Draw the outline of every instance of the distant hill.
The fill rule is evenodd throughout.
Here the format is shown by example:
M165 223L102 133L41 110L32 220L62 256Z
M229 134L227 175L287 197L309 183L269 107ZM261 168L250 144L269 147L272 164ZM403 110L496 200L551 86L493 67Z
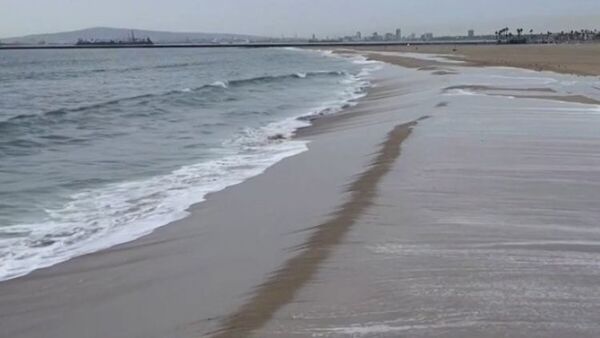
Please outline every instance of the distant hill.
M0 39L0 43L15 44L75 44L79 39L90 40L127 40L133 30L137 38L149 38L156 43L201 43L222 42L263 41L269 38L256 36L235 34L208 33L186 32L172 32L103 27L91 28L73 31L47 34L40 34L9 38Z

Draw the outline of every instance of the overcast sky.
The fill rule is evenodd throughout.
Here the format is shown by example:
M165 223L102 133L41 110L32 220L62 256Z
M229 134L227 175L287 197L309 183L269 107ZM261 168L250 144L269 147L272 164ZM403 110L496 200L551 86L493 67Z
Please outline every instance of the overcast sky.
M437 34L465 34L467 29L473 28L478 32L492 32L501 26L521 27L538 31L583 28L600 28L600 0L373 0L0 0L0 38L30 34L55 32L100 26L177 31L238 33L268 36L309 36L314 33L322 37L349 34L359 31L366 33L391 31L398 27L402 29L404 34L430 32Z

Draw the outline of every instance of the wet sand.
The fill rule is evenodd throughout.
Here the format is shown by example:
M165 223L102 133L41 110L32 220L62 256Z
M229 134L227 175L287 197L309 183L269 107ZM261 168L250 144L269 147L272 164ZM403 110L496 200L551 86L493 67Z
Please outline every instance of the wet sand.
M446 91L460 89L472 90L476 91L487 92L493 92L498 91L503 92L507 91L520 92L535 92L552 93L556 93L555 89L542 87L543 88L513 88L499 87L479 85L456 85L458 86L453 86L445 88Z
M563 102L567 102L580 103L590 105L600 105L600 100L582 95L571 95L567 94L563 95L550 95L547 93L556 93L556 90L549 88L510 88L486 86L470 85L465 85L461 86L452 86L444 89L445 92L456 90L468 90L493 96L502 96L514 98L524 98L548 100L553 100Z
M389 120L383 114L396 107L385 100L387 88L383 87L375 90L358 105L341 114L316 121L315 126L301 131L300 139L310 141L309 151L285 160L270 168L263 174L245 182L209 196L206 201L192 208L190 217L168 225L139 240L37 271L24 277L0 283L0 336L7 337L114 338L127 337L202 337L219 330L253 295L256 287L264 283L267 277L302 252L302 245L314 236L315 227L331 221L333 212L354 194L347 187L369 166L395 126L410 122L424 115L417 112ZM401 128L391 136L394 141L400 141L406 128ZM360 126L362 136L356 137L356 126Z
M191 208L191 216L162 228L137 241L83 257L0 284L0 336L21 338L230 337L541 337L599 337L600 293L598 288L600 247L600 154L600 108L593 103L556 101L552 97L574 95L600 100L597 79L512 69L471 67L433 56L414 67L385 66L377 75L377 86L356 106L334 116L325 117L299 132L298 139L309 141L309 151L283 161L253 179L209 196L207 201Z
M600 198L600 133L600 106L583 102L556 102L554 94L580 93L596 98L590 89L597 80L549 73L532 73L518 70L453 66L455 74L442 81L422 70L415 69L398 75L398 88L406 81L425 86L411 94L396 89L396 95L411 103L396 112L431 110L431 118L419 124L403 145L402 155L381 182L373 205L357 220L344 241L340 243L310 283L262 329L254 337L595 337L600 335L600 300L598 260L600 256ZM494 91L521 93L539 92L549 96L521 98L495 95Z
M332 218L314 228L312 234L307 241L300 246L300 253L286 262L284 266L271 275L267 281L258 287L251 298L237 311L228 316L215 338L245 337L265 325L280 308L293 300L297 292L308 282L313 278L321 264L328 258L331 251L340 243L357 219L373 202L379 182L389 171L392 165L400 155L401 144L410 134L417 121L395 126L387 136L376 157L367 170L361 174L350 186L348 190L350 194L349 199L333 214Z

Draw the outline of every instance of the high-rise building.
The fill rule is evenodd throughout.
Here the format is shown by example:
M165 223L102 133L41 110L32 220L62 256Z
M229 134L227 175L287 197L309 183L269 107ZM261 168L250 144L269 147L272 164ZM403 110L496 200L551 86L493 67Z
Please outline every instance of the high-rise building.
M396 30L395 36L396 40L401 40L402 38L401 29L399 28L397 29Z
M360 41L361 39L362 41L362 35L360 31L359 30L356 34L356 39Z
M472 29L468 31L468 36L469 38L473 38L475 35L475 33L473 29Z
M426 33L422 35L421 36L421 40L428 41L433 39L433 33Z

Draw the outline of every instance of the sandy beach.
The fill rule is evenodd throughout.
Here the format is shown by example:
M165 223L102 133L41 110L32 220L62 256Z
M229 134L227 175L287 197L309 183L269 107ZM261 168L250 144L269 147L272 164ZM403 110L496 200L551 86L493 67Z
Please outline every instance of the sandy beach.
M207 200L190 208L191 216L161 228L140 239L0 283L0 337L23 338L312 337L599 337L600 300L598 258L600 254L600 153L600 80L592 75L599 75L598 45L566 46L457 47L449 46L337 50L341 53L362 54L385 65L373 75L375 85L357 105L332 116L322 117L295 136L308 142L309 150L279 162L261 175L208 196ZM568 62L576 54L578 62Z
M449 61L464 61L464 65L477 67L484 66L500 66L521 68L539 71L550 71L565 74L573 74L591 76L600 76L600 62L597 56L600 54L600 44L570 44L548 45L454 45L447 45L392 46L354 48L357 50L368 53L377 58L382 58L381 52L426 53L446 56ZM386 58L385 62L400 63L406 67L421 67L428 64L414 59L406 58L400 59Z

